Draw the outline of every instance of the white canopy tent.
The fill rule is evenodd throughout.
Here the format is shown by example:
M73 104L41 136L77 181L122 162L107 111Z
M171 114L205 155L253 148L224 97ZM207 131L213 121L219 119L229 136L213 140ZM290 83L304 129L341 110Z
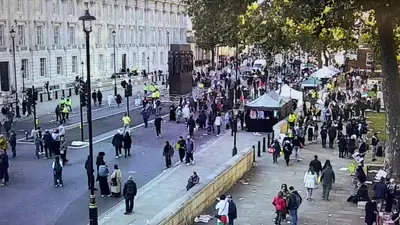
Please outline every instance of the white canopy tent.
M324 67L320 69L311 75L313 77L322 79L320 78L331 78L335 75L339 73L340 71L334 68Z
M280 96L289 98L291 99L302 100L303 97L303 93L292 88L286 84L280 88Z

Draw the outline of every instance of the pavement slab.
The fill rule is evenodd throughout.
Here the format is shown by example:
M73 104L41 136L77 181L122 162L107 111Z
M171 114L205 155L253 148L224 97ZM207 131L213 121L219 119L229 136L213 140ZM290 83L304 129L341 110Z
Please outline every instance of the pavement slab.
M88 154L88 147L68 150L69 163L64 167L63 174L64 187L54 189L51 165L53 160L34 160L34 154L33 145L21 144L17 148L18 157L10 160L10 184L0 188L0 225L57 225L86 224L88 220L88 207L89 193L87 189L87 179L84 164ZM131 157L114 159L114 149L111 143L111 137L94 145L94 155L97 156L98 152L102 151L106 153L105 160L110 169L117 163L123 172L123 181L126 181L129 174L133 174L135 181L139 188L164 171L166 162L162 156L162 152L165 141L175 142L180 135L187 136L187 129L184 123L166 122L162 123L162 138L155 137L154 125L150 123L149 128L140 127L131 131L133 142ZM97 195L98 211L100 215L119 203L122 199L112 198L101 198ZM216 138L215 135L204 135L199 131L195 133L196 143L199 147L208 141ZM178 161L178 154L174 154L173 164Z
M150 220L165 208L171 204L186 192L187 179L189 178L193 171L196 171L200 177L200 182L219 167L231 157L232 151L233 138L229 131L213 141L209 141L202 146L198 146L194 157L196 164L191 166L180 164L173 168L167 170L156 178L148 185L139 191L135 200L134 213L130 215L124 215L125 207L124 202L119 203L116 207L102 215L99 224L104 225L145 225L148 219ZM237 135L238 140L237 147L239 151L247 147L254 145L261 137L245 132L239 132Z
M262 157L256 159L258 164L241 179L247 183L239 182L230 189L227 193L232 195L236 204L238 212L238 217L235 221L235 224L246 225L266 225L273 224L273 220L275 216L272 200L279 190L281 185L285 183L289 186L294 186L303 198L303 202L298 211L298 224L305 225L364 225L364 210L357 209L357 205L346 202L347 198L356 191L351 186L351 179L348 171L340 171L339 168L348 167L350 160L346 159L338 158L338 152L335 150L321 148L320 144L310 144L300 151L302 161L298 162L292 159L288 168L282 158L278 158L278 164L272 164L272 156L267 153L263 153ZM326 159L330 159L336 176L336 181L330 194L331 198L329 202L321 200L322 188L320 187L314 190L313 197L313 201L306 201L306 189L303 183L303 178L305 173L308 169L309 162L313 159L314 155L318 155L320 161L324 163ZM212 205L204 214L214 215L215 213ZM214 218L209 224L217 223ZM193 223L199 225L204 223Z

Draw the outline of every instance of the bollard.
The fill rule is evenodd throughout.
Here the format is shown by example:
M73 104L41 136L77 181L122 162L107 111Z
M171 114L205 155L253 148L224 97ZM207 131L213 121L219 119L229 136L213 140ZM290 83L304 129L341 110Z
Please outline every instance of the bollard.
M258 141L258 148L257 153L258 151L258 157L261 157L261 143L262 142Z
M272 136L269 132L268 135L268 143L267 141L268 145L267 144L268 148L271 146L272 142L271 137Z
M265 154L266 150L266 137L263 137L263 145L262 150Z
M154 83L154 78L155 77L151 76L151 82Z
M253 163L256 162L256 155L255 146L254 145L252 146L253 152Z

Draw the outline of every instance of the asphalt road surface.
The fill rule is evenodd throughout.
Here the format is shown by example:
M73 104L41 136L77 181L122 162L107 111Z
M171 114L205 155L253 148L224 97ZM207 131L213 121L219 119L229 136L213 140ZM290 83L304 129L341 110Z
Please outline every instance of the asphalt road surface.
M88 208L89 192L87 188L87 180L84 164L88 154L88 148L72 149L68 150L69 163L63 168L63 175L64 187L54 188L51 164L53 160L33 159L34 152L33 145L22 144L17 147L18 157L10 160L10 184L0 188L0 225L74 225L87 224L88 218ZM102 151L106 153L105 160L112 173L114 164L118 164L123 173L123 183L127 180L128 174L133 174L135 182L140 187L162 172L165 166L162 150L166 140L172 143L176 141L179 135L186 136L188 131L185 125L172 122L162 123L162 138L156 138L152 123L148 128L141 127L132 132L133 140L132 156L126 159L122 158L114 159L114 150L109 139L94 145L94 155L97 156L98 152ZM101 198L98 190L96 193L99 216L123 199ZM196 131L195 136L196 145L199 151L201 145L210 139L214 139L215 135L205 135L200 131ZM175 153L173 163L177 162L179 156ZM134 116L133 123L140 123L138 119ZM120 126L119 122L114 122L116 126ZM108 126L113 122L107 122ZM95 130L99 129L95 126Z
M92 120L94 120L118 113L123 114L127 110L125 102L118 107L115 105L109 108L108 105L104 104L101 106L92 106ZM12 128L16 133L18 138L23 138L25 130L31 131L34 125L33 116L32 118L15 121ZM56 120L54 110L51 110L52 113L47 115L42 115L38 117L39 122L38 126L42 128L43 132L46 129L52 129L58 126L60 124ZM80 119L80 112L79 108L73 108L70 114L70 118L65 125L68 130L68 126L75 125L79 127ZM130 99L130 111L138 107L134 105L134 99ZM83 108L83 119L85 123L87 120L86 108ZM4 128L0 131L4 132Z

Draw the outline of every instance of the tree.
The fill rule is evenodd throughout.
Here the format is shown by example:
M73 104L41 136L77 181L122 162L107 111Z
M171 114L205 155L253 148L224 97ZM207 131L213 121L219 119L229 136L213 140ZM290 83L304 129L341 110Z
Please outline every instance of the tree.
M400 1L396 0L382 0L378 1L370 0L354 0L350 1L346 0L328 0L322 1L312 0L285 0L284 4L286 4L289 13L295 9L301 14L296 12L297 18L295 19L302 22L307 21L315 22L319 25L315 28L317 32L324 28L335 28L339 27L348 30L354 29L358 21L363 13L372 11L375 15L377 30L377 38L379 45L380 57L382 65L384 101L386 106L387 124L386 124L388 139L386 147L385 162L384 161L385 168L389 174L396 178L400 178L400 149L397 147L400 146L400 116L400 103L400 79L396 56L398 47L395 42L395 36L394 29L399 19L400 5Z

